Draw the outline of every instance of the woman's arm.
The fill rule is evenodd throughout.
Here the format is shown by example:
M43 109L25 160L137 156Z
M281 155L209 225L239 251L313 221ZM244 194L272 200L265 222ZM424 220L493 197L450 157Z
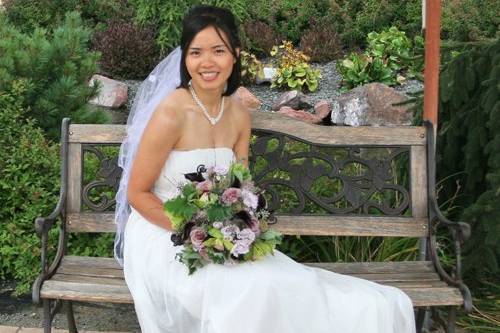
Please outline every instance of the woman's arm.
M251 114L249 109L244 107L238 103L236 107L238 111L239 132L237 141L234 147L234 152L236 156L237 161L241 162L247 166L248 166L248 162L249 148L251 132Z
M145 129L135 157L131 171L128 187L128 200L130 205L149 221L168 230L172 230L171 222L163 211L163 205L160 199L150 191L159 175L170 152L173 148L180 135L183 122L180 115L172 108L160 105L153 115Z

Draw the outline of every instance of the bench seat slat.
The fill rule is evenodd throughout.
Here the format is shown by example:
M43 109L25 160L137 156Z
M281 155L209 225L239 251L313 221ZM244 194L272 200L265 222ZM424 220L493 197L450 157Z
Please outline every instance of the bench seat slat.
M271 227L287 235L322 235L326 236L330 235L347 236L381 236L404 237L426 237L428 233L428 220L425 218L373 216L338 216L304 215L300 216L286 215L277 215L278 222ZM114 213L74 213L68 215L68 232L115 232Z
M106 301L116 303L129 303L133 302L125 282L122 269L113 258L102 258L71 256L65 256L56 274L42 285L41 296L45 298L59 298L80 301ZM319 267L339 273L346 274L399 288L409 295L415 306L452 305L461 305L463 301L461 294L457 289L446 285L433 270L432 263L426 261L416 262L380 262L358 263L305 263L311 267Z
M425 127L419 126L368 127L364 126L357 127L341 126L320 126L307 123L277 113L259 112L252 112L252 130L268 130L280 132L295 137L317 144L332 145L370 145L389 146L412 145L425 145L426 141ZM91 143L120 144L126 136L126 125L84 124L71 124L70 128L69 143Z

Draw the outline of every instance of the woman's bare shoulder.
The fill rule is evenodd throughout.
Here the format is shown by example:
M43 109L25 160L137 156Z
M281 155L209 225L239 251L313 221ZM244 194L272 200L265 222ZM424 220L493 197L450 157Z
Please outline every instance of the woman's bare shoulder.
M186 104L186 94L184 89L178 88L171 93L162 100L158 106L156 112L158 118L164 121L168 121L171 123L175 123L178 125L182 124L186 113L182 111Z
M237 118L238 122L250 123L251 121L251 112L249 108L243 104L242 103L238 97L233 96L230 100L230 107L232 111L232 112Z

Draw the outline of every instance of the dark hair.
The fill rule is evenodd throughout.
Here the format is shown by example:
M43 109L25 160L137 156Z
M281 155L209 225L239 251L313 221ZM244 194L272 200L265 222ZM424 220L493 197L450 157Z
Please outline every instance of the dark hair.
M228 10L218 7L205 5L201 5L192 8L186 15L183 20L183 29L181 39L182 59L181 57L180 70L181 80L180 87L187 88L191 77L187 69L185 60L187 55L188 48L197 33L210 26L214 27L217 33L221 38L235 58L236 62L233 66L233 70L227 82L227 88L223 95L228 96L232 94L240 86L241 76L241 64L239 55L236 52L236 48L241 48L241 43L238 34L238 29L233 14ZM223 31L227 37L230 45L228 46L220 31Z

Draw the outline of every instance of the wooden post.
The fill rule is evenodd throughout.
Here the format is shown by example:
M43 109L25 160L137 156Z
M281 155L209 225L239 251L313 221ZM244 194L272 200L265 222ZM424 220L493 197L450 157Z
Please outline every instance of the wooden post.
M437 128L438 116L439 77L440 55L440 23L441 9L440 0L426 0L425 11L425 58L424 81L424 120L430 120L433 124L435 133Z

